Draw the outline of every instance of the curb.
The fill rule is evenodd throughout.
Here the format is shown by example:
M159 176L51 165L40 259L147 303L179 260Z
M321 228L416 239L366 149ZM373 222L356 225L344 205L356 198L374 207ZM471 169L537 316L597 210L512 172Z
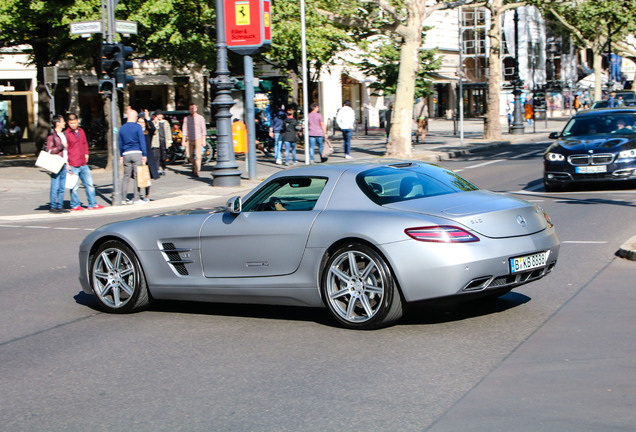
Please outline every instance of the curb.
M633 261L636 261L636 236L631 237L631 238L621 245L617 255L622 258Z

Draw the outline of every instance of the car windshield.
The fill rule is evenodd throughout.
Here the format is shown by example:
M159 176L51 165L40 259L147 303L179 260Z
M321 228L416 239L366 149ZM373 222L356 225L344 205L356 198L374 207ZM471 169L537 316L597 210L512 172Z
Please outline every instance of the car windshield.
M562 136L566 137L571 136L582 136L614 133L612 134L631 133L636 132L636 113L608 113L603 115L574 117L567 124L563 131Z
M414 199L460 192L478 190L474 185L451 171L435 166L415 166L410 164L406 166L389 166L374 168L358 174L356 180L359 187L371 200L380 205L387 204Z

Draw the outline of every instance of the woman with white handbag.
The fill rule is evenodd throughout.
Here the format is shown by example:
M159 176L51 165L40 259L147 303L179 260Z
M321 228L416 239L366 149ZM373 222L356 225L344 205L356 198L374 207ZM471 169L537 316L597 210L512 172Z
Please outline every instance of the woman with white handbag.
M71 211L63 208L65 188L66 186L67 164L65 163L58 173L50 173L51 177L50 200L50 208L49 212L54 213L67 213ZM66 125L63 115L54 115L52 119L54 129L47 139L47 149L49 153L59 155L66 161L68 160L67 151L67 140L63 131Z

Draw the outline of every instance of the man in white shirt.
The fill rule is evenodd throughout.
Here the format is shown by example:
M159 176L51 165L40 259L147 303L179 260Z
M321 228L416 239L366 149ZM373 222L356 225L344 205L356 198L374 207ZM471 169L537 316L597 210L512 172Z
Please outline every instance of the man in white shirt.
M351 103L349 100L345 100L342 108L338 112L336 118L336 122L341 130L343 135L344 145L345 158L350 159L353 157L350 154L351 140L356 120L354 111L351 107Z

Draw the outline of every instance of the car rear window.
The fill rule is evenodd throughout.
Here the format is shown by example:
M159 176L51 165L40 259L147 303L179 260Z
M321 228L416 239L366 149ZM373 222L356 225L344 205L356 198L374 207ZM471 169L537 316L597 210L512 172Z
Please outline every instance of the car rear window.
M468 191L479 190L476 186L451 171L433 165L425 166L407 164L398 166L385 166L371 169L358 174L356 181L361 190L374 202L381 205L427 197Z

